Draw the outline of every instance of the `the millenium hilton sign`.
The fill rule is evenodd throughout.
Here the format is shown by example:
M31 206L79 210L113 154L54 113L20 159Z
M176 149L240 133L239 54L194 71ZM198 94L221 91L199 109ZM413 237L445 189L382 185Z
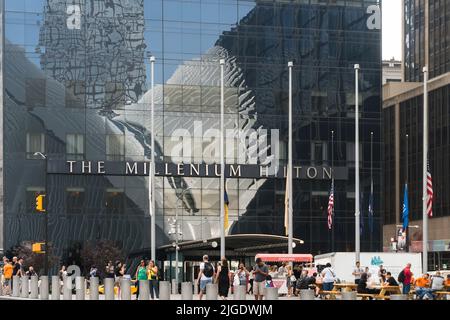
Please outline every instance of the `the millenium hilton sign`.
M53 174L86 175L142 176L147 176L149 173L149 162L144 162L122 161L121 162L111 161L70 161L48 160L48 173ZM220 164L211 164L161 163L155 164L155 176L194 177L208 177L212 178L220 176ZM225 168L225 175L230 178L285 178L287 170L285 166L281 166L273 170L269 166L246 164L227 164ZM348 177L348 168L343 167L313 166L293 166L293 178L297 179L320 180L329 180L333 177L338 180L346 180Z

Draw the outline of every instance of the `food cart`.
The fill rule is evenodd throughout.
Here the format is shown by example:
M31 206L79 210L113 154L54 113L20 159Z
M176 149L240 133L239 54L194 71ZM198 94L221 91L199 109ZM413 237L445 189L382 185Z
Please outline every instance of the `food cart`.
M305 263L310 275L315 271L313 267L313 256L310 254L257 254L255 258L260 258L263 262L270 263L270 262L275 263L284 263L282 262L290 263L288 262L297 263ZM287 281L287 277L283 277L281 278L274 278L272 279L274 286L278 288L278 294L288 294Z

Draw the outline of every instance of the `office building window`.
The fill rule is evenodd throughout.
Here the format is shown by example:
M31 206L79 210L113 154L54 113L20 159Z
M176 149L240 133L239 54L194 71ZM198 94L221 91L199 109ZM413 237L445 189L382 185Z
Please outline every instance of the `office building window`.
M311 150L312 162L315 164L319 165L323 163L327 158L327 152L326 143L324 142L312 142L311 146Z
M73 81L67 81L65 82L66 86L66 92L65 99L66 107L69 108L84 108L85 106L85 96L86 92L85 83L84 81L75 81L71 80Z
M106 136L106 156L107 160L112 161L124 161L125 151L124 135L111 134Z
M46 100L46 80L37 78L27 78L25 82L26 90L26 105L30 107L44 107Z
M69 214L82 214L83 212L84 202L85 196L85 192L84 188L67 188L66 193L66 213Z
M124 213L125 198L124 191L123 189L116 189L110 188L106 190L105 201L106 213L109 214L120 214Z
M66 154L67 160L83 160L84 158L84 135L82 134L67 134L66 137Z
M27 133L26 140L26 155L27 159L42 159L42 157L40 156L36 156L35 153L39 152L44 153L45 151L45 135L42 133Z

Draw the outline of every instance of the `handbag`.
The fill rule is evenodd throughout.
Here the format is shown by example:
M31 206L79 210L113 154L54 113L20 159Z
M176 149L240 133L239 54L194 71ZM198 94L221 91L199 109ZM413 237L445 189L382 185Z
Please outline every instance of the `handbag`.
M296 280L296 277L293 275L290 276L290 280L292 283L296 282L297 278Z

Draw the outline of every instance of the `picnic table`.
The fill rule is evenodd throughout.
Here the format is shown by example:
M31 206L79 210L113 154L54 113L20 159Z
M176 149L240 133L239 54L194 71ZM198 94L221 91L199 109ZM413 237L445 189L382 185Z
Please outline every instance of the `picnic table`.
M380 291L379 295L376 296L376 298L384 298L388 296L387 293L392 294L402 294L402 292L399 286L375 286L374 289L379 289Z
M346 292L356 291L357 287L357 284L353 283L335 283L333 289L333 291L337 291Z

